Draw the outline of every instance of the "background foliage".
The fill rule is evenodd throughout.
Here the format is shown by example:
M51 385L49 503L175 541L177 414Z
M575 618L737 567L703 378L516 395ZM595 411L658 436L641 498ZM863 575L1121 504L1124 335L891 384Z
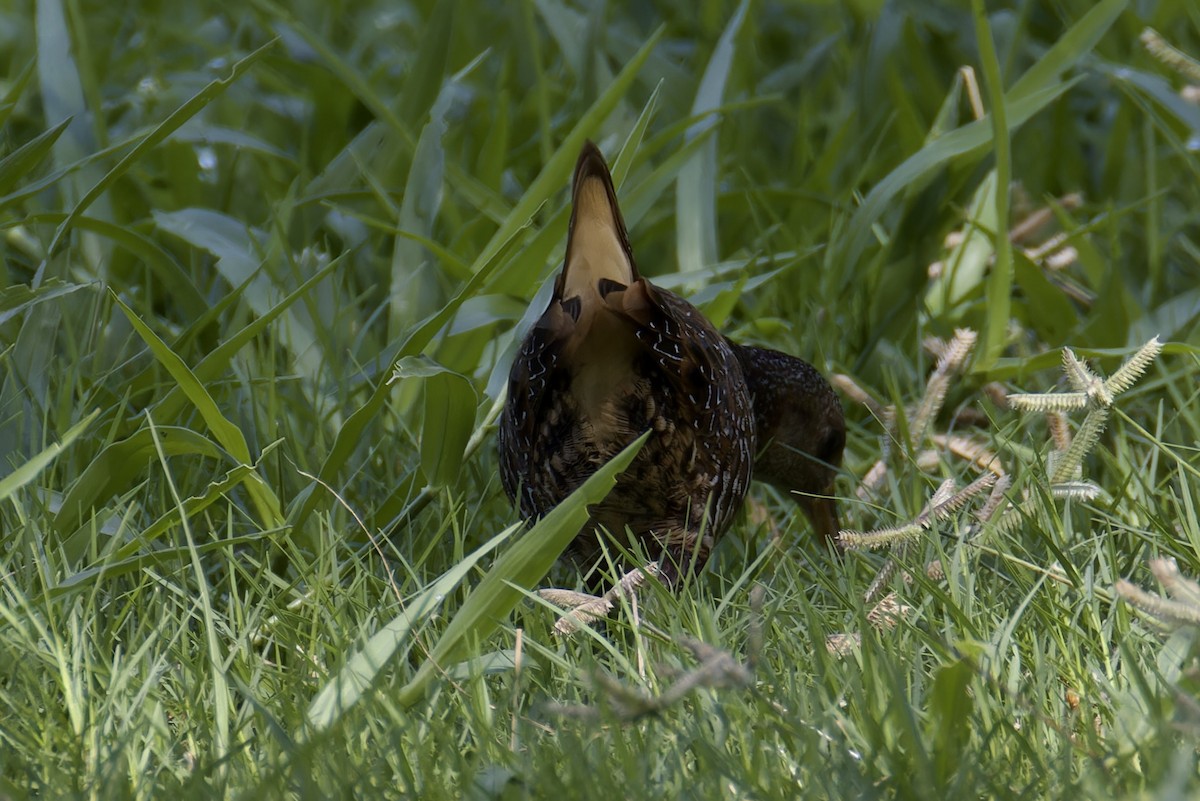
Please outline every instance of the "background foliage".
M1189 630L1165 636L1114 599L1117 578L1148 584L1147 557L1174 556L1184 574L1200 574L1197 371L1200 305L1200 107L1181 93L1188 81L1138 41L1147 25L1194 58L1200 55L1200 13L1192 2L654 2L144 2L129 6L36 0L0 12L0 792L2 796L163 795L510 797L1050 796L1179 797L1197 788L1195 666ZM564 640L550 633L556 613L506 584L538 585L587 498L524 536L498 485L491 427L515 333L541 307L564 246L569 170L585 137L610 154L642 271L689 296L731 336L793 352L853 379L879 404L913 404L933 363L920 343L970 325L982 338L967 375L953 386L936 431L972 431L1017 477L1035 512L980 548L954 522L902 557L909 568L940 557L947 577L894 585L910 612L886 632L871 627L862 595L884 557L830 554L811 539L793 504L762 487L702 577L677 597L650 592L636 627L626 606L601 635ZM1157 335L1170 344L1150 374L1121 401L1084 473L1105 491L1098 500L1062 501L1046 492L1047 427L989 401L983 388L1050 390L1064 344L1111 373L1124 353ZM846 400L852 430L840 490L844 523L863 530L913 517L944 477L970 482L979 469L949 455L919 463L920 446L891 448L888 480L864 501L854 492L889 438L869 406ZM684 670L704 688L638 717L628 710L667 693ZM1027 251L1061 232L1074 255L1058 270ZM998 236L1046 205L1051 212L1027 241ZM709 669L698 640L754 674ZM861 644L839 659L825 645L838 632L862 633Z

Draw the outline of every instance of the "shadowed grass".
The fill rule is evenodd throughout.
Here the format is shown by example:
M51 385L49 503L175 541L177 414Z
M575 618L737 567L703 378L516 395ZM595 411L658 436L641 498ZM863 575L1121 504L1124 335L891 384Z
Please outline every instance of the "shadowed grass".
M1200 125L1186 68L1200 53L1197 15L1185 3L853 4L664 0L644 9L586 2L253 3L239 11L205 1L131 15L99 4L42 0L0 18L0 308L0 796L412 798L1187 797L1197 792L1195 631L1164 632L1116 593L1122 579L1153 592L1152 558L1173 557L1182 576L1200 576L1200 226ZM492 428L512 347L541 307L564 246L570 165L587 137L611 158L641 270L688 295L733 337L798 354L844 379L850 444L837 488L847 528L915 533L900 552L831 554L814 541L794 503L761 486L702 574L675 596L650 583L617 604L601 630L555 635L558 612L524 588L577 583L569 567L545 568L583 509L581 499L545 528L523 532L498 483ZM1165 344L1137 382L1112 379L1102 431L1005 407L1007 392L1093 395L1152 336ZM1003 526L942 505L938 486L966 487L980 475L979 453L994 456L1006 473ZM981 354L919 404L940 355L921 344L966 326L982 332ZM1080 386L1056 387L1065 346Z

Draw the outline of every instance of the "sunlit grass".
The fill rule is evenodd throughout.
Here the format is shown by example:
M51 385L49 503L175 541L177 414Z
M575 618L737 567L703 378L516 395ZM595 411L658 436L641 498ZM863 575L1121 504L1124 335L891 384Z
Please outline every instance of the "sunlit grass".
M1200 577L1200 313L1200 119L1188 70L1200 52L1200 21L1186 4L1076 0L975 14L969 4L852 5L664 1L642 10L593 3L183 4L158 14L44 0L0 17L0 612L0 796L508 798L1165 797L1198 789L1194 631L1166 631L1118 597L1118 586L1154 589L1153 558L1174 557L1180 576ZM515 337L537 312L564 247L569 170L584 139L597 140L612 163L641 270L687 295L733 337L799 354L840 379L851 434L839 490L844 526L861 532L909 526L901 551L827 552L790 501L760 486L706 570L675 595L652 583L620 598L604 626L556 635L559 611L531 590L576 582L569 567L544 568L582 519L584 495L526 533L499 488L492 430ZM1081 421L1008 409L1007 393L1097 396L1122 363L1156 335L1165 346L1108 391L1102 432L1063 467ZM938 486L967 488L995 458L1006 474L1003 525L973 516L988 496L940 515ZM967 327L982 333L979 353L941 373L936 343ZM998 232L1007 222L1014 245L994 273ZM1074 384L1057 387L1065 347Z

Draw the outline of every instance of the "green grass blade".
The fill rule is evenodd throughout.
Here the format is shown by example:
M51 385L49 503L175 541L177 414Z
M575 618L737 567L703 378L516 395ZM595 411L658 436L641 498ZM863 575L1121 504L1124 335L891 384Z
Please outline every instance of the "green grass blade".
M72 119L68 118L25 143L0 160L0 194L7 193L21 180L34 170L50 152L57 141L71 123Z
M241 464L249 464L253 462L243 433L222 414L214 399L181 358L177 355L128 307L114 294L113 299L148 346L202 416L217 442ZM283 517L278 499L258 473L249 474L246 487L264 528L278 528L283 526Z
M155 273L165 286L170 287L170 293L174 302L179 304L181 312L189 317L198 317L208 310L209 306L191 278L174 257L154 240L128 225L118 224L86 215L77 217L73 224L75 228L97 234L111 241L139 259ZM42 223L61 224L67 217L61 213L41 213L31 215L26 219L31 223Z
M54 254L63 237L78 217L122 175L147 152L159 144L223 93L274 47L276 40L273 39L233 64L229 76L211 82L174 111L143 138L96 183L87 191L56 230L47 251L47 257Z
M456 481L462 466L464 450L471 436L478 400L472 384L463 376L446 370L425 380L424 420L421 444L421 464L427 479L434 487L448 486Z
M989 116L961 127L929 143L904 161L872 188L849 222L844 264L857 264L873 235L872 228L900 195L951 161L960 158L977 158L992 143L993 123ZM1079 79L1074 79L1025 97L1008 105L1008 128L1010 132L1047 106L1071 88ZM846 271L843 281L849 281L853 271Z
M208 695L213 716L212 722L215 756L218 761L214 768L219 779L228 770L222 763L231 746L231 704L230 690L227 675L228 665L224 651L224 638L220 635L221 627L216 623L220 616L214 601L214 593L210 583L210 575L200 557L200 553L185 514L167 462L165 452L159 449L158 457L166 482L183 522L182 527L195 583L194 607L198 607L202 624L196 640L204 639L203 657L206 657L209 679ZM153 434L157 433L151 419L148 426Z
M91 138L86 126L87 111L77 65L74 56L75 52L65 16L65 3L61 0L37 0L33 7L36 16L38 88L46 121L54 125L67 121L72 130L69 136L56 144L56 165L62 167L82 156L90 149L84 144Z
M396 364L392 376L393 381L415 379L424 381L424 415L421 439L421 465L427 481L433 486L445 486L454 482L462 465L464 451L472 433L478 399L470 382L467 378L424 357L405 357Z
M2 478L0 478L0 502L5 501L21 488L31 482L86 430L99 414L99 410L95 410L85 418L74 425L65 433L60 441L47 447Z
M632 85L646 59L663 36L665 28L659 28L638 50L613 81L582 116L548 161L476 259L477 268L491 261L502 246L529 221L540 206L568 184L573 166L584 143L613 111Z
M381 120L399 136L399 142L410 152L416 143L408 120L402 119L391 106L374 87L370 79L339 53L326 40L286 7L268 0L252 0L252 4L262 12L277 20L277 24L288 28L289 32L301 38L352 93L370 109L374 116Z
M4 126L7 122L35 72L36 62L31 61L25 65L19 73L9 81L9 85L4 95L0 100L0 129Z
M91 285L83 284L67 284L58 279L50 278L35 289L25 284L15 284L0 291L0 325L41 303L57 299L86 288Z
M1000 355L1007 341L1010 316L1013 277L1012 246L1009 234L1009 189L1012 173L1009 132L1003 80L990 26L982 0L971 0L984 80L991 110L993 148L996 162L992 205L995 215L995 226L993 230L995 258L986 286L987 309L982 340L983 347L977 356L975 370L987 370Z
M187 143L195 145L224 145L243 153L252 153L267 156L282 162L292 170L298 167L292 154L244 131L217 125L206 124L199 118L193 118L169 136L169 141Z
M122 150L125 145L119 144L80 158L61 167L57 167L49 173L28 183L4 196L0 196L0 211L7 211L22 202L35 197L46 190L58 188L74 175L81 172L88 172L90 167Z
M680 170L676 198L677 253L680 269L685 272L697 271L717 261L718 256L716 200L717 182L717 139L715 135L709 137ZM693 116L702 115L722 105L726 83L736 57L736 40L748 8L749 0L742 0L723 32L705 69L691 110ZM720 123L718 117L707 117L687 130L688 141Z
M237 465L216 481L210 482L203 492L183 500L177 505L169 509L157 520L126 543L117 547L99 563L72 574L50 589L51 598L93 587L97 582L137 571L146 565L168 563L176 559L181 552L174 549L149 551L148 545L217 501L227 497L231 490L246 481L258 465ZM259 540L278 532L266 530L250 535L229 538L201 545L202 552L217 547L230 547ZM137 434L152 442L154 432L161 434L171 432L172 439L177 439L178 430L155 428L153 433L148 427ZM160 436L161 454L173 455L178 448ZM263 457L281 444L281 440L264 447ZM63 548L69 552L75 550L82 552L82 548L72 548L69 539Z
M136 573L148 567L158 567L168 569L191 558L191 549L184 547L163 548L107 560L102 564L88 567L70 575L48 590L47 596L52 599L61 599L75 593L94 591L99 583ZM199 554L204 555L223 549L249 545L269 537L276 532L264 531L253 534L222 539L197 545L196 550ZM192 504L184 510L174 510L171 526L178 526L181 518L200 510L204 506ZM227 489L244 479L239 475L235 481L225 485ZM249 467L239 466L234 472L244 473ZM226 493L218 493L211 501L219 500ZM139 536L139 544L147 539L143 536Z
M402 230L423 237L432 237L443 192L445 167L445 152L442 141L448 127L447 115L451 108L454 84L448 84L446 92L434 105L429 122L421 129L399 212L398 226ZM431 286L436 280L426 250L412 238L396 237L393 249L389 298L389 341L398 338L406 327L423 316L429 300Z
M452 40L455 16L459 11L457 0L438 0L424 24L417 58L411 68L411 79L404 81L404 88L398 102L398 115L401 120L416 121L423 119L437 98L445 73Z
M348 418L339 430L332 447L322 466L319 478L321 483L332 485L338 473L357 447L368 424L377 417L391 391L386 378L401 359L419 354L454 316L466 300L477 295L501 263L509 247L517 241L522 231L518 227L500 249L494 252L491 261L481 267L452 299L411 333L400 348L392 366L378 383L367 401ZM299 529L309 517L319 497L314 491L318 484L314 482L299 495L289 512L292 526Z
M455 482L462 467L462 455L467 446L475 419L475 407L478 403L474 388L467 379L456 373L445 372L425 379L425 425L421 433L421 469L425 471L426 480L436 487L446 487Z
M233 334L200 360L192 372L198 380L206 383L216 380L228 367L234 356L251 341L262 333L294 304L305 296L317 285L343 264L344 256L339 256L314 274L281 300ZM177 416L188 398L182 387L177 385L167 392L153 409L158 420L172 420Z
M642 143L649 125L653 119L658 106L658 100L662 86L661 80L656 86L644 105L637 119L627 135L618 153L612 162L611 173L615 186L620 189L632 166L634 160Z
M988 268L995 253L994 237L998 227L996 204L998 187L996 171L988 172L974 193L967 209L962 240L953 248L944 261L944 270L930 285L926 292L925 301L931 316L935 318L946 315L955 320L961 303L977 295L987 275Z
M581 486L531 528L529 532L501 556L467 598L411 681L399 692L398 701L402 706L412 706L423 696L426 686L438 671L447 669L460 658L463 648L470 642L484 640L496 630L524 596L523 590L530 588L544 577L554 562L588 520L588 507L601 501L650 436L648 431L616 455Z
M308 706L306 717L310 729L316 732L324 731L336 723L372 685L380 673L402 649L406 652L413 643L413 630L441 605L444 600L475 567L480 560L522 528L517 524L508 528L471 553L408 602L403 612L374 633L363 648L349 658L334 678L325 685Z
M1070 88L1079 78L1059 82L1059 77L1089 53L1127 4L1127 0L1103 0L1072 26L1013 86L1006 95L1007 131L1011 132ZM976 155L992 142L994 126L989 117L961 127L926 146L908 158L872 189L851 220L844 264L857 264L871 236L871 228L900 193L952 159Z
M1052 87L1062 74L1076 65L1082 58L1090 53L1129 4L1129 0L1101 0L1057 39L1052 47L1011 86L1006 95L1010 105Z
M159 450L149 429L141 429L124 439L113 443L101 450L70 487L63 499L61 507L54 519L54 528L61 536L71 532L79 525L84 515L97 504L133 485ZM158 427L161 450L168 456L187 455L223 460L230 456L206 437L190 429L175 427Z

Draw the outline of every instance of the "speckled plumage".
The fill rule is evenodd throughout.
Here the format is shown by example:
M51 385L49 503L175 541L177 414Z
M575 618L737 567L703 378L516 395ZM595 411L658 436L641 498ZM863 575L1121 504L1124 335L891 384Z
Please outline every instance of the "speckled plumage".
M590 508L590 520L567 551L584 568L598 562L600 526L619 538L628 526L669 582L705 564L714 541L728 528L748 489L752 473L788 491L827 492L834 471L794 452L805 449L833 467L840 462L843 434L841 408L825 381L806 363L773 351L739 346L726 339L688 302L639 276L606 164L597 147L586 144L575 169L567 251L550 304L526 336L510 370L507 402L500 419L499 447L502 484L525 518L540 518L582 484L596 469L648 429L654 433L604 501ZM826 508L797 499L825 534L828 521L837 522L831 500Z
M549 306L525 339L510 371L507 403L500 422L499 446L504 487L526 518L539 518L560 502L600 466L649 428L655 432L603 502L592 507L589 523L569 548L569 554L586 567L599 556L598 525L619 536L627 525L652 558L664 557L661 571L669 580L681 571L704 565L715 537L727 528L748 489L756 443L750 395L732 346L691 304L639 276L607 168L598 150L589 144L580 156L574 178L573 211L566 259ZM605 238L603 227L610 226L615 242ZM599 256L581 252L589 244ZM609 215L596 204L606 201Z

